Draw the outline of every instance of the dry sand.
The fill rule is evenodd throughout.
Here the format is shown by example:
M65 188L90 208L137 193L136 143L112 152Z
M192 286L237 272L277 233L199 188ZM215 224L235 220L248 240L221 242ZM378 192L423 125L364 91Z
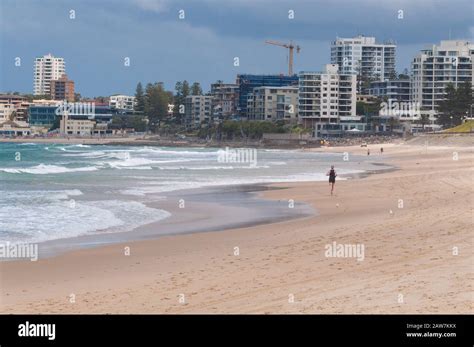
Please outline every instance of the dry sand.
M183 235L77 251L35 262L22 261L0 263L0 312L7 313L473 313L473 153L470 147L444 147L397 145L384 145L387 162L398 167L397 171L382 173L359 179L336 182L336 196L330 196L327 182L275 184L286 189L262 192L266 198L309 202L319 211L319 215L296 220L233 230ZM325 258L325 245L335 242L342 244L364 244L366 258L359 262L354 258ZM319 150L365 154L366 149L358 147L340 148ZM379 156L378 147L371 146L373 156ZM130 256L123 255L126 246L130 247ZM403 199L403 208L398 208L399 199ZM75 302L71 303L71 294L75 294ZM236 246L240 255L234 255Z

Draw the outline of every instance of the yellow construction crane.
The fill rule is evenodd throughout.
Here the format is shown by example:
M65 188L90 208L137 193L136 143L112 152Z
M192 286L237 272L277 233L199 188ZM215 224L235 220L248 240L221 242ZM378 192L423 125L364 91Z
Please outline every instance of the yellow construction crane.
M279 46L286 48L289 50L288 74L291 76L293 75L293 70L294 52L294 48L296 48L296 52L299 53L301 48L297 45L295 46L291 40L290 43L283 43L275 41L268 40L264 43Z

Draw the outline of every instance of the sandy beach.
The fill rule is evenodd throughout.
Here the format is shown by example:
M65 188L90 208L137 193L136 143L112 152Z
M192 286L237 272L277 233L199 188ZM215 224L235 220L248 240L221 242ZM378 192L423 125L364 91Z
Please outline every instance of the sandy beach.
M473 313L473 270L473 147L436 146L383 144L385 161L399 169L335 183L335 196L330 196L327 182L278 183L271 186L285 189L270 190L259 193L267 199L308 203L318 211L316 215L288 221L229 230L160 237L156 239L130 242L70 252L35 262L25 261L0 262L0 312L9 313ZM348 257L325 257L325 246L334 242L341 244L363 244L366 252L362 261ZM350 154L365 154L367 149L359 147L318 148L318 151L346 152ZM377 146L373 146L371 156L380 156ZM126 247L130 248L130 255L123 254Z

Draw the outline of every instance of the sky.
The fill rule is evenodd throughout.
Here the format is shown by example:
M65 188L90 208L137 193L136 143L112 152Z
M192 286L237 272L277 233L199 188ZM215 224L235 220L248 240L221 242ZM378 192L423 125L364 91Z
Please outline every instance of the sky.
M397 44L397 68L399 72L410 67L410 62L420 49L450 38L474 41L474 2L469 0L210 0L0 0L0 92L15 91L32 94L34 58L50 53L66 60L66 73L75 83L76 91L87 97L117 94L134 94L137 83L164 82L166 89L173 89L177 80L199 81L206 92L216 80L233 83L238 73L259 73L270 74L287 73L287 49L265 44L265 40L292 41L301 46L301 53L295 55L295 71L321 71L330 61L330 44L336 37L375 36L378 41L394 40ZM234 65L234 57L239 57L239 66ZM16 58L20 58L21 66L16 66ZM295 18L289 18L289 11L293 11ZM184 20L178 17L184 10ZM130 62L129 67L125 65L126 57Z

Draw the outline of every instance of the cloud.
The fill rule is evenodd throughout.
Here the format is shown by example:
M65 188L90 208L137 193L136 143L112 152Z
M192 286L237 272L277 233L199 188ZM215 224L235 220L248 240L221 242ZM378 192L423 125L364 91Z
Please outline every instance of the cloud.
M177 80L200 81L205 89L215 80L234 81L236 73L274 73L285 72L287 68L287 51L265 45L264 40L271 39L282 41L291 40L302 46L302 52L295 57L296 70L320 70L330 57L329 44L336 36L351 37L360 34L375 36L378 40L393 39L397 41L397 67L401 71L426 44L435 44L448 38L450 31L452 39L471 38L474 34L471 13L468 9L472 7L468 0L441 1L437 0L420 0L413 3L406 0L324 0L84 0L73 2L77 18L70 21L68 13L72 6L70 0L48 0L34 1L0 0L0 49L4 52L0 66L0 90L32 91L32 65L35 57L50 52L66 59L68 73L76 82L77 90L85 95L108 95L112 93L132 93L138 81L146 82L163 81L171 89ZM186 10L186 18L180 21L177 12L178 8ZM123 57L131 57L131 67L123 68ZM397 20L397 9L404 9L405 20ZM14 67L14 57L22 57L22 67ZM295 9L295 20L288 20L288 9ZM240 57L240 67L233 67L233 57Z
M152 12L160 13L165 12L169 7L169 0L133 0L133 3L143 10L154 11Z

